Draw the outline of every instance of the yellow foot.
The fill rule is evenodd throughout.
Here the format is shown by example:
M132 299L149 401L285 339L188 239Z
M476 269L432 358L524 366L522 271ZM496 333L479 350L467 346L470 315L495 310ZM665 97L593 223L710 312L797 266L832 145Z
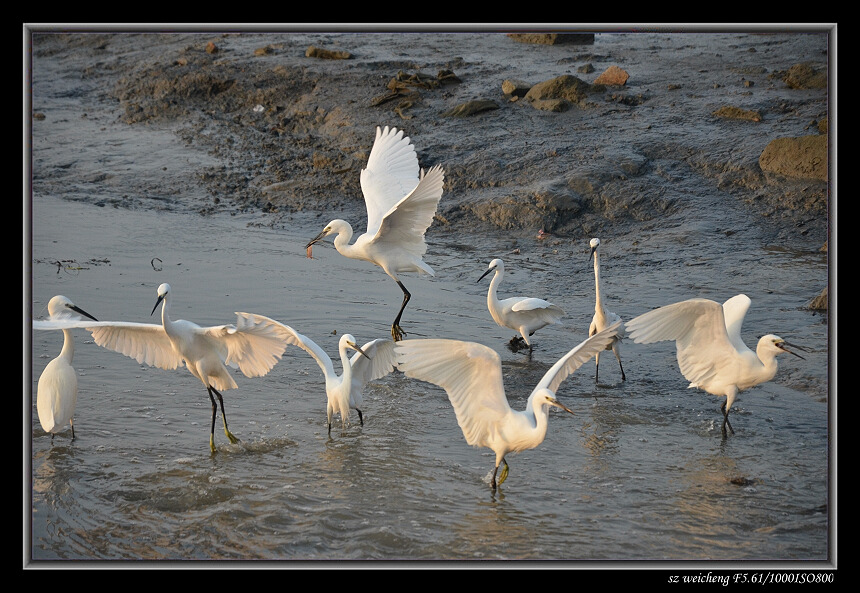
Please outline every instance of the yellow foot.
M232 444L235 444L239 442L239 439L233 435L230 431L225 428L225 434Z
M392 337L395 342L400 341L407 335L402 329L399 325L393 325L391 329L391 333Z
M216 453L217 451L214 441L214 434L210 434L210 449L212 453Z
M503 467L498 481L498 485L500 485L505 481L508 476L509 470L507 463L505 463Z

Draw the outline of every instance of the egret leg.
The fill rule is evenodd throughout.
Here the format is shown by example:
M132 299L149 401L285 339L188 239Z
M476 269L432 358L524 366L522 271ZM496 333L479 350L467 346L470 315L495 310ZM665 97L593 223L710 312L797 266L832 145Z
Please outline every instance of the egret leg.
M359 415L360 425L363 426L363 418L361 410L357 409L358 417Z
M75 439L75 434L74 430L73 419L70 420L71 432L71 440L74 441Z
M724 417L721 429L722 434L725 438L726 434L726 426L729 430L734 435L734 431L729 422L728 419L729 410L726 407L726 402L722 402L721 409L723 411Z
M216 451L214 440L214 431L215 421L217 413L217 405L213 396L211 387L207 386L207 391L210 398L211 403L212 407L212 414L210 432L210 449L214 454Z
M214 399L212 395L214 393L217 397L221 407L223 425L225 434L231 443L235 444L239 442L239 439L234 436L229 430L227 424L226 415L224 407L222 395L213 387L207 386L212 403L213 411L210 433L210 448L215 452L214 441L214 431L215 419L217 412L217 407Z
M595 356L595 363L596 361L595 370L595 383L599 382L598 381L599 369L599 364L600 352L598 352Z
M406 288L401 281L397 280L397 284L401 289L403 293L403 299L401 307L392 325L391 330L392 338L396 341L400 341L407 335L400 326L400 321L404 310L411 297L411 293Z
M618 361L621 372L622 377L622 381L626 381L626 377L624 371L623 366L621 362L620 356L618 352L617 348L614 344L613 347L613 352L615 356Z
M222 395L216 390L213 387L212 389L217 396L220 403L222 414L223 425L225 434L227 436L231 443L235 444L239 442L239 439L234 436L229 430L227 426L226 413L224 407Z
M492 488L495 490L497 486L502 484L506 479L508 475L509 471L509 467L505 459L503 457L501 463L502 468L502 472L497 483L496 479L496 475L500 466L498 464L494 469L492 480Z

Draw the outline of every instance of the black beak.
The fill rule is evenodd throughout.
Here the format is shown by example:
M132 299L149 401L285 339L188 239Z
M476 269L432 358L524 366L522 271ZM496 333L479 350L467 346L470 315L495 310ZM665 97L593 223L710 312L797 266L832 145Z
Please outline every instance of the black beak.
M315 237L306 245L306 249L310 247L323 238L327 235L328 231L327 229L326 229L321 232Z
M803 351L807 351L805 348L788 343L783 341L783 342L777 346L782 350L786 352L794 355L801 359L805 360L805 358L797 353L792 351L787 348L788 347L794 348Z
M366 358L370 359L370 358L358 345L354 344L350 344L350 346Z
M479 282L486 276L491 272L495 270L495 266L492 267L486 270L476 282Z
M162 295L160 296L159 296L152 311L151 315L155 313L154 312L158 306L162 301L164 297Z
M99 321L96 318L85 311L78 307L73 305L70 309L95 321Z

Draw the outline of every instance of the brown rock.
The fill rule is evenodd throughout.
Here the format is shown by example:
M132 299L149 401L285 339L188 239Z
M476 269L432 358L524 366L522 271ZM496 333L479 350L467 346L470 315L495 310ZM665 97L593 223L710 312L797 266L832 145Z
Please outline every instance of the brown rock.
M818 70L809 63L800 63L791 67L783 77L783 81L791 88L800 89L827 88L827 76L826 71Z
M761 121L761 115L758 111L752 110L747 110L731 106L723 106L713 112L714 116L730 119L737 119L753 121L757 122Z
M530 89L531 85L520 80L505 79L502 84L502 91L507 95L518 97L525 96Z
M594 44L594 34L560 33L512 33L507 36L515 41L524 43L545 44L549 45L566 44Z
M828 310L828 289L826 286L821 293L810 301L807 305L807 308L813 310Z
M759 157L759 165L763 171L794 178L816 179L826 181L828 173L828 151L827 135L812 135L793 138L778 138L770 142Z
M587 92L591 90L591 85L572 75L563 75L552 79L538 83L532 86L525 96L529 100L534 102L542 100L556 99L562 99L574 103L578 103L584 100L587 96Z
M459 105L444 112L440 115L447 117L464 117L485 111L498 109L499 107L493 100L473 100Z
M313 46L309 46L306 51L306 57L313 57L325 59L347 59L351 58L351 54L347 51L331 50L324 49Z
M613 65L608 68L592 83L596 85L615 86L624 86L629 77L629 74L618 66Z

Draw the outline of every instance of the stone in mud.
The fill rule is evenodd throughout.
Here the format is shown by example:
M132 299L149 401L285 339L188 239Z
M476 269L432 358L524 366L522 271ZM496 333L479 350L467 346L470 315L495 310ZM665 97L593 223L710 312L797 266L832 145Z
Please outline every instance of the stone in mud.
M534 103L535 107L542 108L540 101L553 100L564 100L571 104L581 104L587 97L588 92L592 90L591 85L572 75L564 75L538 83L532 86L525 96L526 99Z
M350 52L337 50L329 50L313 46L309 46L305 52L306 57L314 57L324 59L349 59L352 57Z
M827 180L828 172L827 135L812 135L803 137L783 138L778 138L770 142L759 157L759 164L762 170L767 173L774 173L786 177L808 179Z
M571 44L580 44L582 45L594 43L594 34L566 33L512 33L507 36L515 41L523 43L543 44L548 45Z
M732 106L723 106L713 112L715 116L728 119L735 119L759 122L761 121L761 115L758 111L752 110L748 110Z
M443 112L441 115L445 117L465 117L489 110L494 110L499 108L498 104L491 100L473 100L459 105Z
M784 74L783 80L790 88L797 89L821 89L827 87L827 75L826 71L817 69L810 63L800 63L793 66Z
M531 87L530 84L520 80L507 79L502 82L502 90L504 94L516 97L524 97Z
M608 68L601 74L598 77L593 84L597 85L612 86L624 86L629 78L629 74L618 66L613 65Z

